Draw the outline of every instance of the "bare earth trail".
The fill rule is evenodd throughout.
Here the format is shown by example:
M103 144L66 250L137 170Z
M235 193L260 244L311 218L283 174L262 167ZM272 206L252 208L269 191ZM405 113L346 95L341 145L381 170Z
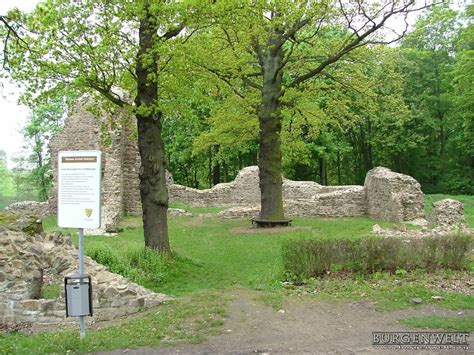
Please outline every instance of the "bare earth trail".
M424 306L396 311L386 312L375 311L372 305L366 302L332 302L316 300L306 297L287 297L279 311L263 303L258 292L247 290L235 290L230 292L231 300L228 305L227 315L222 334L210 336L207 341L199 344L184 344L167 348L147 348L118 350L101 354L226 354L277 353L281 354L294 353L329 354L413 354L457 354L468 353L460 350L443 351L411 350L388 350L374 349L371 344L373 331L405 331L410 330L397 322L401 317L429 315L456 316L457 312L431 306ZM474 353L471 346L469 353ZM467 340L472 344L474 339Z

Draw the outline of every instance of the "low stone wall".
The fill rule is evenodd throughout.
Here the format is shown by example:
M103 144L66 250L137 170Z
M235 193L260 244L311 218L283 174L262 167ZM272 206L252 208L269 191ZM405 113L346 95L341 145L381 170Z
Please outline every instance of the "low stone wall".
M200 190L176 184L172 184L168 186L170 202L181 202L194 207L222 207L231 206L250 205L260 203L260 194L258 172L258 167L253 166L244 168L240 171L234 181L227 183L218 184L210 189Z
M364 186L325 186L309 181L295 181L284 179L283 184L284 206L286 217L344 217L368 215L374 218L391 221L408 221L423 217L423 194L418 183L412 177L394 172L385 168L375 168L367 174ZM260 191L258 181L258 167L254 166L242 169L233 182L217 185L211 189L203 190L198 190L175 184L169 186L170 196L170 202L182 202L195 207L214 206L231 208L218 214L224 218L255 217L259 214L255 212L260 204Z
M5 210L6 211L23 215L30 215L35 216L41 219L45 217L50 214L49 204L48 202L26 201L19 202L13 203L6 207Z
M109 122L109 117L95 117L85 108L91 100L86 98L77 104L73 114L66 119L64 130L53 138L50 143L54 181L57 179L57 152L62 150L97 149L103 151L102 208L102 226L100 230L86 230L86 234L99 234L116 231L118 221L123 214L141 214L141 209L138 174L140 167L140 158L136 140L129 139L132 127L136 123L134 119L127 120L123 113L119 112L112 119L118 125L109 138L110 144L102 144L101 139L100 125ZM405 221L423 217L423 195L417 182L410 176L395 173L385 168L376 168L368 172L364 186L323 186L315 182L283 180L283 197L287 216L337 217L368 215L375 218L392 221ZM169 174L168 185L170 202L181 202L193 207L229 207L234 209L226 215L235 215L237 210L243 211L242 207L260 206L260 195L258 166L251 166L241 170L233 182L219 184L208 190L199 190L172 183L172 178ZM56 212L56 186L54 186L50 203L51 211ZM248 216L247 211L241 216ZM121 123L131 121L127 124Z
M32 236L24 233L3 229L0 234L0 322L11 323L25 322L48 323L77 322L77 317L65 318L65 298L62 280L66 274L77 273L78 267L77 257L78 251L71 243L69 238L57 233L52 233ZM111 320L117 317L138 312L140 308L155 306L167 298L165 295L155 293L140 286L119 275L109 272L107 268L86 256L85 261L85 270L92 277L94 315L86 320ZM43 278L46 272L56 276L60 290L60 297L56 299L42 299Z
M329 217L350 216L358 216L367 214L367 202L364 187L360 186L324 186L312 181L295 181L284 179L283 184L283 193L285 204L285 212L288 217L305 216L325 216ZM170 202L182 202L194 207L223 207L258 206L260 202L260 193L258 171L258 166L250 166L241 170L234 181L217 185L210 189L199 190L175 184L169 186ZM227 219L233 214L236 218L240 210L246 217L249 213L246 209L237 208L227 214Z
M289 217L345 217L362 216L367 214L367 207L366 192L363 186L353 186L351 187L343 188L330 192L325 192L316 194L309 199L303 200L289 200L285 201L285 214Z

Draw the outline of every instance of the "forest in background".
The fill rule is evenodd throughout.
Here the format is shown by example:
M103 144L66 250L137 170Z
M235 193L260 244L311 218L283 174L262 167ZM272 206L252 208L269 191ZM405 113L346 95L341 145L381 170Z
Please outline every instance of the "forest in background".
M445 7L433 7L420 17L413 29L397 46L366 46L356 50L318 77L285 94L282 112L282 143L284 176L294 180L314 180L324 185L363 184L366 172L376 166L386 166L396 171L414 176L421 183L424 193L474 194L474 26L468 19ZM258 120L251 103L255 95L248 86L224 80L221 73L205 64L220 61L222 66L233 60L232 53L216 51L216 39L205 32L190 39L187 50L195 54L191 57L183 56L172 64L174 75L162 84L169 93L163 101L163 127L168 167L177 183L198 188L207 188L221 182L231 181L242 167L258 164ZM76 92L60 90L58 96L51 95L31 106L30 120L24 130L29 153L22 157L17 157L16 168L10 172L6 167L4 154L0 154L0 180L2 184L2 200L31 198L46 199L51 185L50 161L47 147L50 137L60 130L65 116L78 98ZM335 29L325 33L323 40L329 48L333 39L342 35ZM318 56L317 50L310 55Z
M436 6L419 18L412 32L407 35L398 46L377 46L360 48L343 61L351 65L339 64L285 99L282 124L283 166L285 177L295 180L314 180L324 185L363 184L367 170L377 166L386 166L395 171L414 176L421 184L425 193L474 194L474 27L472 23L462 25L455 11ZM257 164L258 121L254 114L249 110L245 100L216 86L216 94L204 101L191 102L187 115L169 116L164 119L164 126L169 168L178 183L199 188L207 188L217 183L231 181L242 167ZM207 76L203 85L207 86L213 77ZM194 82L193 90L199 90L198 83Z

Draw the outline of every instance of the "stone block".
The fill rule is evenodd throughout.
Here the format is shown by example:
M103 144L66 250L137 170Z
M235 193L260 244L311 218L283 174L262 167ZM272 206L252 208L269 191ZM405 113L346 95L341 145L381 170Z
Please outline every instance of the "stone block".
M367 193L368 215L373 218L396 222L408 221L424 217L423 207L424 199L420 185L415 179L410 176L393 172L389 169L381 167L377 167L369 171L367 174L364 185Z
M41 300L40 309L43 312L47 312L56 310L56 307L57 301L53 300Z
M460 202L456 200L450 199L446 199L432 203L432 213L428 216L429 222L432 227L453 228L464 228L467 226L465 217L464 212L464 205Z
M21 306L24 310L33 311L38 311L40 308L40 304L41 304L40 300L32 299L25 299L27 300L23 300L20 302Z

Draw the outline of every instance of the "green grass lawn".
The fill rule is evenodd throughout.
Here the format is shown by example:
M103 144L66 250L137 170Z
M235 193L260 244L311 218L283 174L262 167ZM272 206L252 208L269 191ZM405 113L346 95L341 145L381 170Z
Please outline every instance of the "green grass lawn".
M281 245L283 240L294 238L316 238L323 237L337 238L346 237L355 238L363 236L370 232L374 221L364 217L333 219L295 219L293 225L299 228L275 233L243 233L235 230L250 226L249 220L223 220L211 217L202 218L196 217L170 217L169 222L170 241L174 253L179 256L167 269L160 282L144 282L146 287L175 296L185 295L193 292L230 287L249 287L259 289L270 289L280 285L282 269L281 256ZM118 258L128 259L128 255L139 253L143 248L143 228L126 228L118 237L94 236L85 236L86 253L92 254L96 249L107 249ZM129 224L139 224L141 217L128 217ZM51 228L55 223L52 217L45 221L45 228ZM73 235L73 242L78 239Z
M378 273L368 276L330 277L308 280L304 286L289 289L281 284L284 279L281 253L282 241L299 238L359 238L368 234L375 223L395 228L399 225L372 220L367 217L327 219L296 218L293 222L294 229L248 233L245 228L251 226L248 220L221 220L211 215L219 209L193 209L194 217L169 217L170 242L175 256L171 259L159 257L153 252L143 252L143 231L140 217L127 217L124 222L125 230L115 237L97 236L85 236L86 253L107 264L110 268L155 291L178 297L178 301L172 302L146 312L135 320L100 331L91 331L87 341L78 344L76 331L50 332L28 336L21 334L0 334L0 353L22 352L27 353L29 349L40 349L44 352L64 352L71 348L80 351L93 351L117 348L199 341L218 330L225 312L225 301L220 299L221 290L238 287L262 290L262 302L277 308L284 298L300 295L322 299L362 299L374 302L378 310L387 310L414 307L410 302L411 298L418 297L423 300L423 304L436 302L439 306L451 309L474 309L474 298L469 295L435 289L440 279L447 280L466 276L462 272L440 271L430 274L422 270L392 274ZM471 227L474 220L474 197L462 196ZM55 218L51 216L44 221L45 230L57 230ZM449 329L460 329L466 321L449 320ZM409 321L411 326L421 325L425 328L430 321L425 319L421 321ZM426 197L427 204L447 196L435 195ZM442 300L434 301L431 296L441 296ZM197 320L192 322L192 332L188 323L190 319ZM77 244L77 237L73 235L73 242ZM62 230L74 234L75 230Z

